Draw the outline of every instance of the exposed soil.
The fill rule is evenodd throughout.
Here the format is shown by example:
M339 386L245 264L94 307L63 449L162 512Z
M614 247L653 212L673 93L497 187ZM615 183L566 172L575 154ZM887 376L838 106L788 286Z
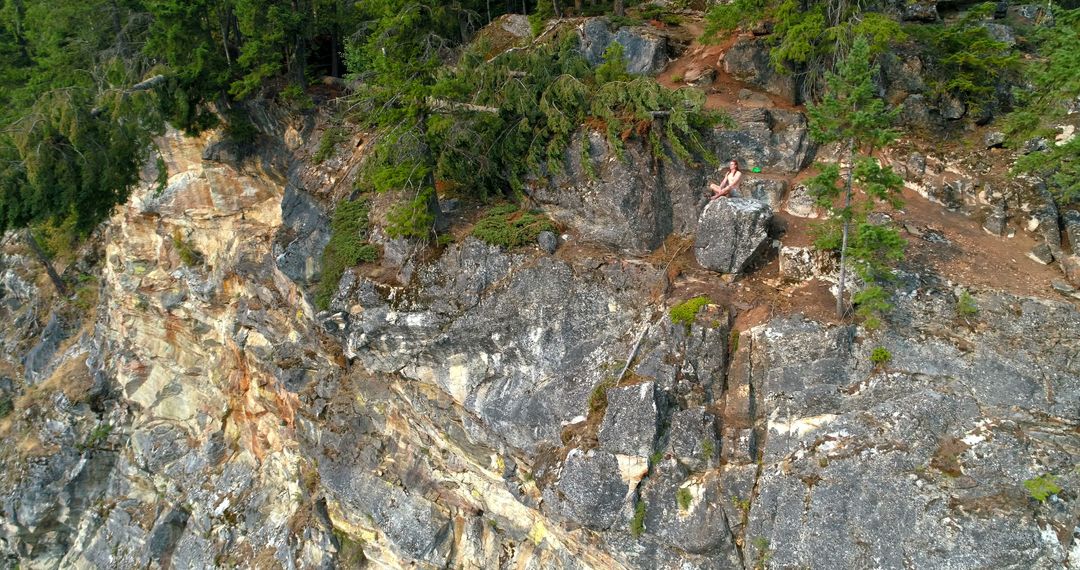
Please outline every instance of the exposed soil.
M904 207L888 214L903 230L908 246L903 266L912 271L931 271L961 286L1006 291L1014 294L1064 299L1051 288L1050 282L1063 277L1055 267L1041 265L1025 255L1038 243L1024 231L1017 231L1010 237L998 237L985 232L978 220L935 204L906 188L902 193ZM815 280L789 285L781 280L775 255L746 276L735 280L699 268L693 258L692 248L687 248L669 263L677 270L670 277L669 299L680 300L702 294L710 296L717 304L730 306L735 313L734 328L744 330L778 315L800 313L817 320L836 323L835 299L829 290L829 284ZM740 37L734 34L714 45L704 45L696 40L657 79L670 89L683 86L682 79L699 71L715 70L715 79L706 89L706 108L730 111L761 106L803 111L803 106L793 106L780 98L736 79L724 72L722 56ZM809 246L813 241L813 229L821 220L798 218L781 211L774 219L784 245ZM792 175L758 175L786 180L791 188L816 173L812 167ZM701 25L695 21L683 25L695 38L701 35ZM955 140L950 143L953 147L972 147L970 141ZM972 140L980 138L981 130L967 133Z

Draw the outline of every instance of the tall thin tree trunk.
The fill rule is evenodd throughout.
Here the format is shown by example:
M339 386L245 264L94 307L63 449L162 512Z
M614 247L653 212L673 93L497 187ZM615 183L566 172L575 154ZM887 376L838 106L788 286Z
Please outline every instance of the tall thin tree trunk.
M849 164L845 180L845 189L844 218L842 230L841 258L840 263L840 273L838 286L837 307L837 316L841 318L845 315L844 306L844 296L846 280L846 253L849 233L850 217L850 209L852 193L852 178L854 141L849 138L848 151L848 158Z
M55 271L50 261L28 228L23 231L23 237L39 261L44 267L50 279L59 293L63 297L67 297L68 293L67 289L59 275Z

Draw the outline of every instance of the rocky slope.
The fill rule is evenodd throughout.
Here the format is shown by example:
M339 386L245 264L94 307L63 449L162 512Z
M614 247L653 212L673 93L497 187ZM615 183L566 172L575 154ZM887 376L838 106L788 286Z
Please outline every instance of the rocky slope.
M749 229L783 206L786 187L763 179L749 218L733 207L706 206L702 167L650 166L643 148L629 147L627 162L614 161L596 140L597 177L579 177L581 156L570 156L566 177L537 184L531 193L569 234L553 256L533 247L509 252L468 237L435 252L385 240L382 264L347 270L327 311L315 312L308 293L327 234L327 202L347 192L362 147L315 165L318 127L262 115L263 143L249 156L215 137L185 138L173 132L160 141L169 183L159 189L154 171L99 235L96 296L81 306L50 299L31 262L11 243L2 257L4 393L14 408L3 420L0 550L10 563L29 568L354 568L1080 568L1080 314L1074 302L974 290L972 313L955 284L923 269L907 268L898 285L890 324L878 333L790 313L747 322L738 303L721 301L740 288L664 245L674 235L726 243L749 258L771 242ZM799 112L757 109L737 116L738 126L713 133L713 149L794 175L814 156ZM716 298L685 322L674 322L668 310L698 286ZM1036 499L1024 484L1050 474L1059 490ZM886 348L892 358L871 360L877 348ZM830 272L824 262L801 277Z

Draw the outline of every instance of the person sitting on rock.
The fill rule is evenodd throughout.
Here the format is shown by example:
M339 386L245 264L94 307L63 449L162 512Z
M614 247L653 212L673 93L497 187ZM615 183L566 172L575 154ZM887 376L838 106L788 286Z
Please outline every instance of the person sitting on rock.
M721 197L736 197L733 193L737 188L742 176L737 160L731 160L728 166L728 170L725 174L723 179L719 185L712 182L709 183L709 187L712 192L711 201Z

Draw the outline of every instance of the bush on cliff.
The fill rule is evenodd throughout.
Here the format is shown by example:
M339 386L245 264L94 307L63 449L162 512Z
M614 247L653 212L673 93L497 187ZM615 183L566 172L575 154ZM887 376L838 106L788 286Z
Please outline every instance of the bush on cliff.
M362 198L354 200L345 200L337 204L330 226L331 236L322 256L322 273L315 294L316 309L325 310L336 292L339 281L345 270L362 262L375 261L378 257L378 250L367 241L369 206L367 199Z
M540 232L556 230L554 224L543 215L519 209L515 204L503 204L491 207L473 228L472 235L488 243L506 248L512 248L535 243Z

